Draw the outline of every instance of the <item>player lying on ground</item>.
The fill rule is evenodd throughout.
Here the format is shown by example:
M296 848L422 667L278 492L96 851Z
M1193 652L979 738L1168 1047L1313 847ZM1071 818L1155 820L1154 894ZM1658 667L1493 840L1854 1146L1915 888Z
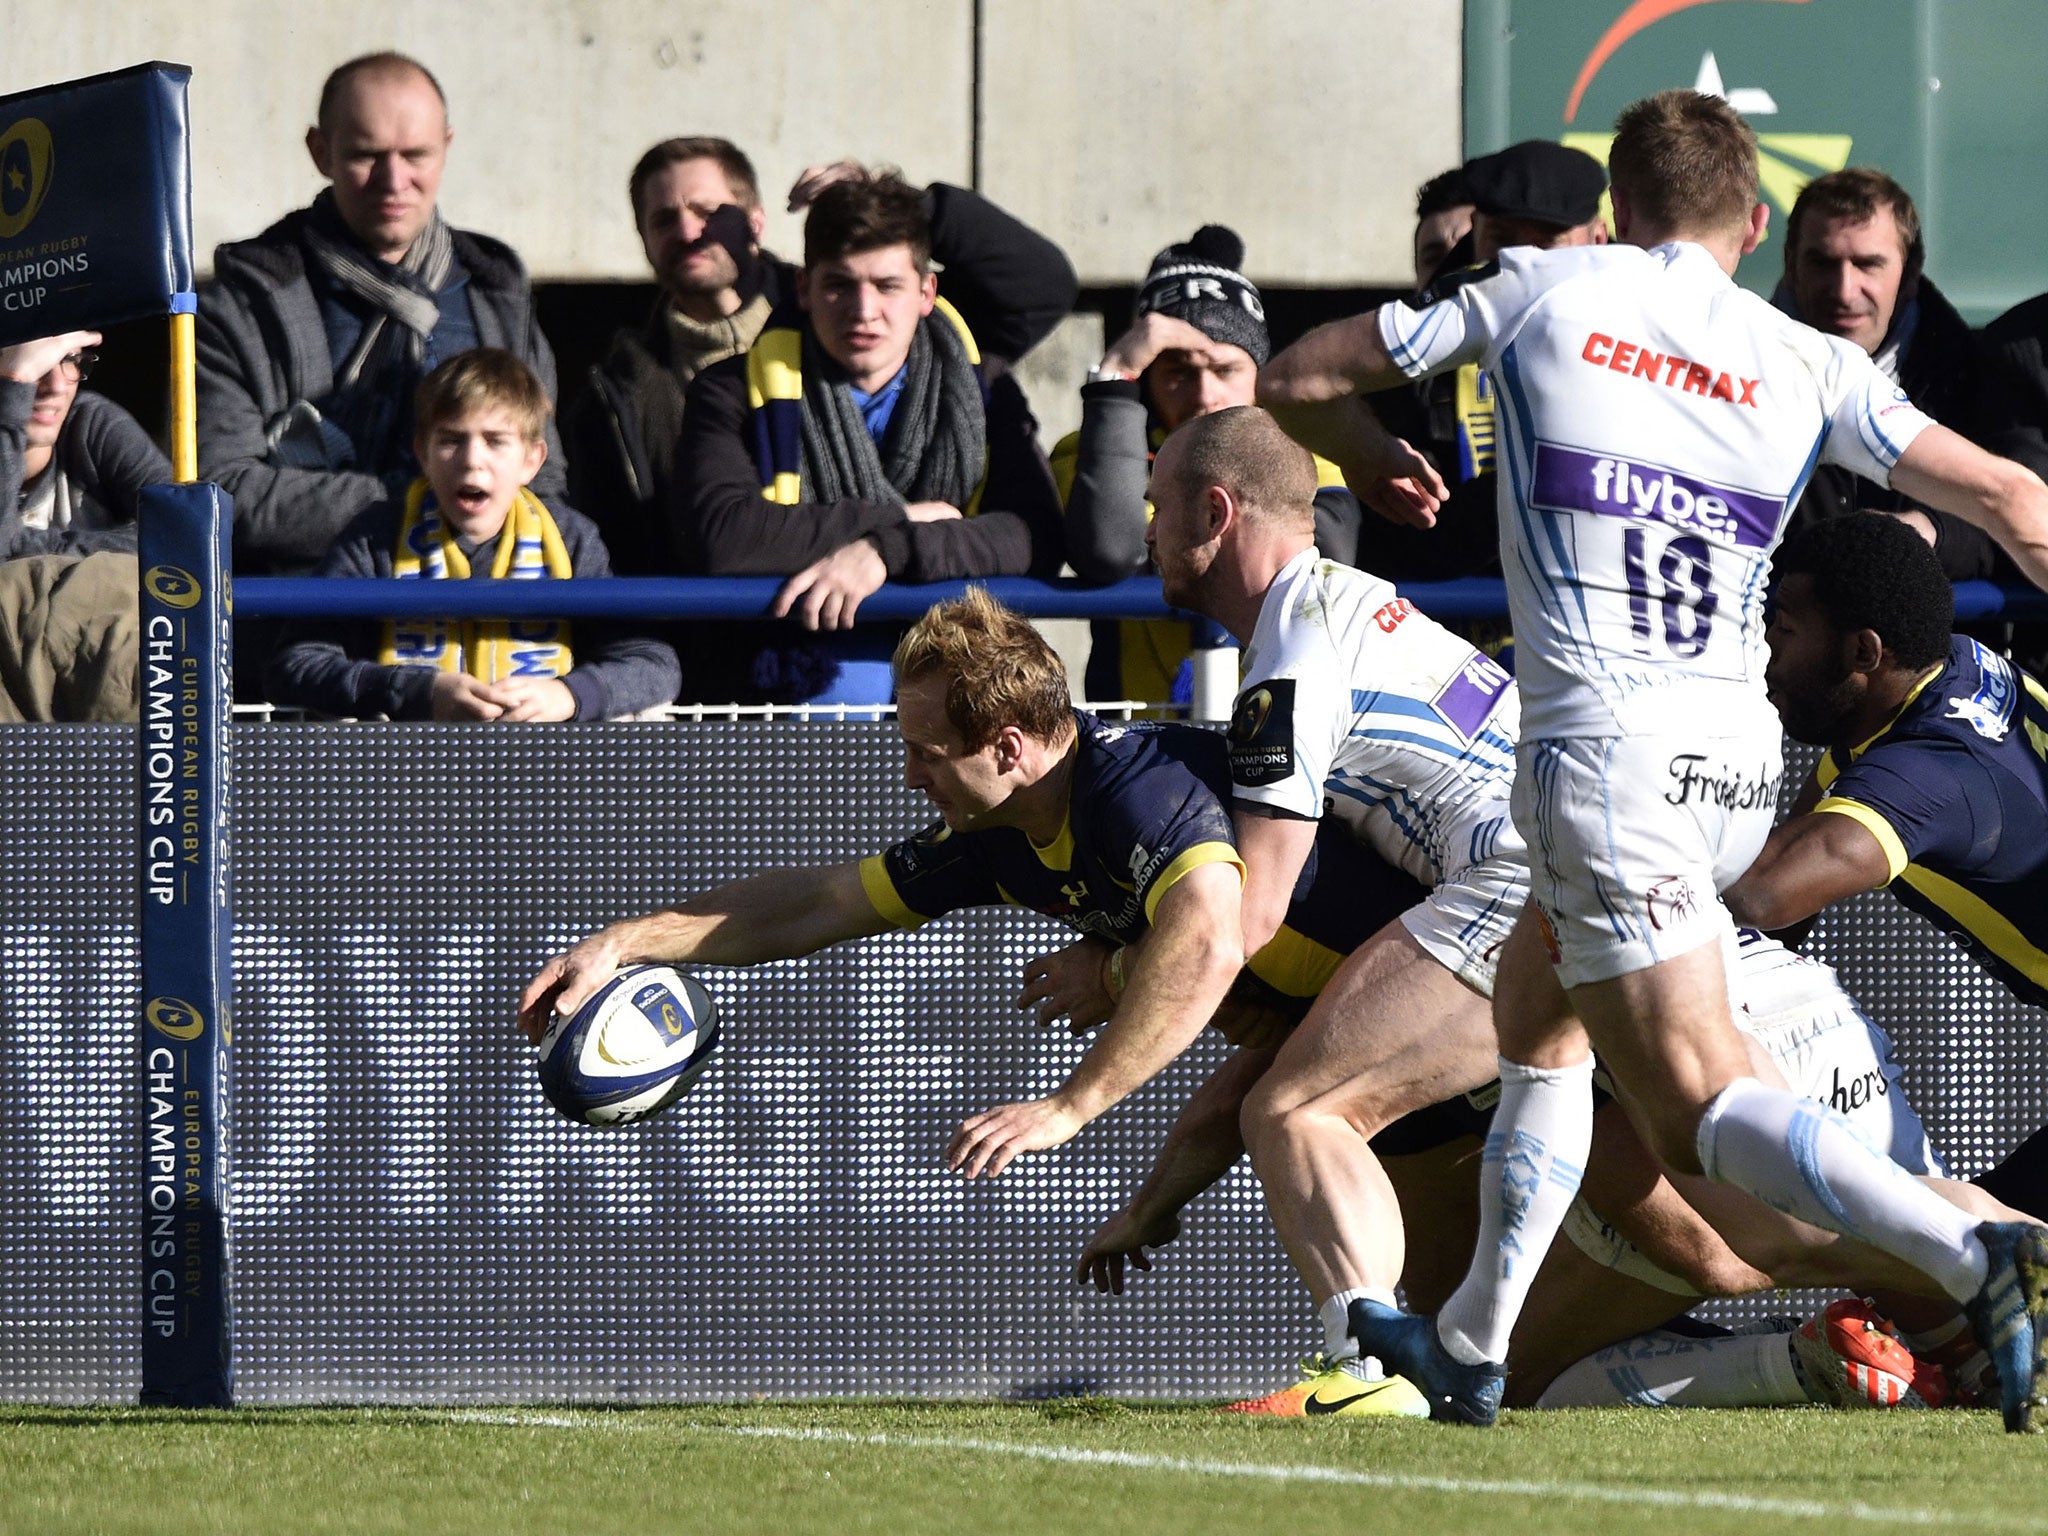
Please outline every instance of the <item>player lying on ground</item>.
M1599 1112L1607 1146L1597 1136L1584 1187L1564 1228L1573 1242L1555 1246L1515 1332L1507 1403L1518 1406L1756 1406L1813 1401L1849 1406L1920 1405L1946 1396L1940 1373L1919 1371L1901 1344L1861 1327L1829 1329L1821 1319L1785 1336L1706 1336L1693 1324L1669 1329L1701 1293L1653 1263L1598 1214L1604 1198L1626 1198L1631 1162L1643 1156L1616 1104ZM1859 1135L1917 1173L1937 1178L1944 1172L1902 1090L1885 1035L1861 1015L1827 968L1747 931L1735 984L1743 1030L1798 1092L1823 1103L1836 1097ZM1375 1139L1375 1149L1399 1197L1410 1236L1401 1282L1412 1306L1439 1305L1464 1269L1477 1219L1477 1158L1496 1087L1405 1118ZM1181 1208L1229 1170L1243 1150L1237 1110L1275 1052L1240 1048L1188 1102L1137 1194L1093 1234L1076 1268L1076 1278L1120 1294L1128 1268L1151 1269L1147 1252L1178 1237ZM1250 1412L1292 1415L1388 1412L1369 1386L1318 1356L1294 1386L1238 1407ZM1981 1193L1942 1184L1986 1218L2018 1218ZM1738 1241L1743 1234L1740 1214L1728 1218ZM1284 1017L1269 1032L1285 1035Z
M1730 921L1716 894L1748 866L1768 832L1782 738L1762 691L1761 606L1769 555L1816 454L1988 529L2036 582L2048 581L2048 488L2021 467L1993 459L1919 413L1859 349L1800 326L1732 283L1735 265L1763 236L1754 133L1719 99L1675 90L1624 111L1609 160L1618 245L1585 250L1502 253L1499 270L1420 310L1398 303L1308 335L1261 379L1260 399L1320 411L1353 395L1478 360L1493 381L1501 412L1503 553L1524 706L1513 815L1532 851L1533 902L1502 954L1495 1007L1504 1083L1482 1186L1482 1222L1471 1271L1436 1318L1411 1318L1364 1300L1353 1319L1362 1344L1421 1385L1438 1416L1484 1425L1498 1411L1508 1342L1537 1266L1569 1209L1592 1138L1592 1051L1597 1049L1637 1130L1666 1168L1721 1180L1818 1225L1863 1239L1930 1277L1962 1306L1997 1363L2007 1429L2026 1430L2047 1393L2048 1229L1973 1221L1797 1096L1757 1078L1730 1016L1721 949ZM1407 476L1416 500L1412 451L1366 441L1354 413L1335 461L1377 458L1381 483Z
M1123 945L1145 935L1112 1016L1067 1081L1049 1097L978 1114L964 1123L948 1150L948 1164L969 1177L999 1174L1019 1153L1055 1147L1174 1060L1214 1014L1244 965L1239 912L1241 866L1215 785L1226 781L1224 745L1212 732L1108 724L1073 709L1060 660L1027 622L976 589L931 611L905 635L894 656L906 784L925 793L942 819L884 853L856 863L758 874L657 912L611 924L545 964L521 995L519 1023L528 1038L539 1038L552 1011L572 1012L622 965L653 960L676 964L749 965L798 956L977 905L1021 904ZM1346 900L1384 917L1413 900L1413 884L1393 870L1363 868L1355 860L1344 876ZM1281 934L1275 975L1284 978L1301 934Z

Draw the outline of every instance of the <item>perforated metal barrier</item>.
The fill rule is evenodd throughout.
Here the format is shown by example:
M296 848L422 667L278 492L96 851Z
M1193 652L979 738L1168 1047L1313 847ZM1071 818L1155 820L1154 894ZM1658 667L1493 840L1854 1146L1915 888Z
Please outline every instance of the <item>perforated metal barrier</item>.
M237 1398L247 1403L712 1398L770 1395L1030 1395L1086 1389L1128 1396L1216 1397L1274 1386L1316 1332L1244 1166L1192 1208L1185 1234L1125 1298L1098 1298L1069 1279L1082 1241L1133 1189L1179 1104L1219 1058L1213 1040L1059 1151L1027 1158L999 1182L964 1186L941 1165L946 1137L965 1113L1051 1089L1080 1053L1064 1033L1038 1034L1012 1005L1022 961L1061 938L1053 924L1016 912L980 912L785 965L703 973L726 1009L722 1059L674 1112L610 1133L567 1125L545 1106L510 1018L517 990L541 959L598 924L764 866L821 863L871 852L928 819L901 786L890 725L745 723L525 728L236 726L236 1060L231 1116ZM112 727L0 727L7 868L0 941L0 1400L131 1401L137 1389L142 1307L137 1163L134 730ZM1874 897L1827 925L1821 951L1894 1035L1935 1140L1965 1173L1986 1164L2047 1117L2048 1048L2038 1021L1917 920Z

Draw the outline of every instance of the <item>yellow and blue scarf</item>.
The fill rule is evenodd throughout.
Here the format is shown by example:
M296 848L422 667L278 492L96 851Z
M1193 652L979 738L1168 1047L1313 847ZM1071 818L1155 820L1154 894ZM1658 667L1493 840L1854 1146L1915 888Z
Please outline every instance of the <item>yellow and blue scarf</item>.
M807 326L786 324L780 316L773 318L747 354L748 432L763 498L782 505L797 505L807 499L829 500L862 493L857 474L839 473L846 484L821 489L805 486L806 435L820 424L805 422L808 392L810 409L825 412L835 405L804 372ZM942 372L935 394L943 396L949 384L967 396L978 395L985 410L987 387L980 351L963 317L941 296L921 326L920 344L933 343L942 354L927 365ZM972 437L979 461L966 477L973 483L946 486L939 499L952 500L968 517L977 513L986 480L985 418L979 409L954 413L974 417L967 422L942 415L937 425L954 427ZM913 483L898 483L895 494L911 500L930 499ZM971 372L971 377L946 378L947 357ZM887 467L878 461L869 468L877 490L887 493L879 478ZM872 459L880 452L863 438L852 449ZM933 401L914 401L911 409L932 409ZM814 459L813 474L827 467Z
M569 622L560 620L431 620L388 621L379 655L382 664L429 667L443 671L465 671L486 683L515 676L564 677L574 665ZM493 578L532 579L572 577L574 568L551 511L529 489L519 489L500 534L488 575ZM472 575L471 565L445 524L428 482L422 477L409 488L394 556L393 577L400 579L463 579Z

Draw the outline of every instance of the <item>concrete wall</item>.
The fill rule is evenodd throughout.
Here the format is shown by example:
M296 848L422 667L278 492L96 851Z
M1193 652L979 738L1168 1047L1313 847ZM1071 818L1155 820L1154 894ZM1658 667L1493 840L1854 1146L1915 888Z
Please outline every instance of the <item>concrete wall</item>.
M355 53L393 46L421 57L444 83L456 132L442 202L453 221L511 239L541 279L636 279L646 275L623 192L631 164L648 144L677 132L722 132L754 156L774 211L769 243L793 253L797 222L780 214L780 193L806 164L846 156L897 163L914 179L971 182L979 158L983 189L1062 242L1090 283L1132 283L1157 248L1213 218L1239 227L1257 279L1314 286L1398 282L1407 270L1408 200L1416 183L1458 158L1460 0L983 0L979 39L973 0L364 0L284 6L241 0L171 7L112 0L38 9L33 26L12 27L0 64L0 92L25 89L158 57L193 65L195 239L203 267L217 242L254 233L321 185L301 144L327 70Z

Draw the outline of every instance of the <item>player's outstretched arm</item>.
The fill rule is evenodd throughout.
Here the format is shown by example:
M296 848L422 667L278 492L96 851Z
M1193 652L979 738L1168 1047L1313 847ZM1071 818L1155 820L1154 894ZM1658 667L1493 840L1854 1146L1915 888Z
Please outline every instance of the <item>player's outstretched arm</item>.
M2034 586L2048 591L2048 486L2027 467L1989 453L1947 428L1935 424L1920 431L1890 472L1891 486L1917 501L1966 520L1990 533Z
M968 1177L1000 1175L1020 1153L1055 1147L1172 1062L1201 1031L1225 996L1243 962L1239 901L1239 874L1234 864L1212 863L1194 867L1163 894L1154 913L1152 936L1134 950L1125 993L1116 1011L1066 1083L1046 1099L1002 1106L968 1118L954 1136L947 1152L948 1166Z
M1150 1173L1130 1202L1102 1225L1088 1241L1076 1265L1075 1280L1111 1294L1122 1294L1126 1269L1151 1270L1146 1250L1168 1244L1180 1233L1179 1213L1188 1203L1223 1177L1244 1153L1238 1116L1248 1092L1273 1062L1276 1049L1240 1049L1227 1058L1207 1082L1192 1095L1165 1138Z
M1318 404L1391 387L1404 381L1406 377L1394 363L1384 343L1379 326L1378 309L1317 326L1270 359L1258 375L1256 401L1271 410L1283 406Z
M1778 825L1749 869L1723 893L1723 899L1736 922L1772 933L1809 918L1836 901L1886 885L1892 878L1891 862L1876 835L1854 818L1829 811L1807 812Z
M858 863L819 868L775 870L730 883L668 909L612 923L546 963L522 992L518 1024L529 1039L537 1040L545 1030L550 1012L573 1012L623 965L652 962L742 966L805 955L829 945L886 931L893 925L876 910L864 888Z
M1406 379L1390 358L1380 333L1377 310L1315 328L1271 359L1259 373L1256 398L1297 442L1335 463L1358 499L1391 521L1429 527L1448 492L1434 465L1411 445L1389 434L1358 394L1393 387Z

